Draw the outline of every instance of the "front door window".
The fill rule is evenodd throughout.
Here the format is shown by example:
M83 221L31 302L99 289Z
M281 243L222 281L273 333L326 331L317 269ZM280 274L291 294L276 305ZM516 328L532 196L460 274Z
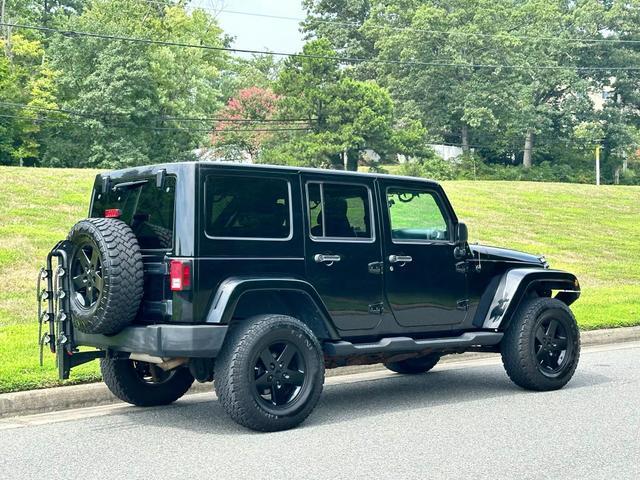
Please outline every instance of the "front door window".
M425 191L390 188L387 191L387 202L391 226L391 233L394 243L405 241L432 241L437 240L444 241L449 240L449 229L444 216L433 194Z

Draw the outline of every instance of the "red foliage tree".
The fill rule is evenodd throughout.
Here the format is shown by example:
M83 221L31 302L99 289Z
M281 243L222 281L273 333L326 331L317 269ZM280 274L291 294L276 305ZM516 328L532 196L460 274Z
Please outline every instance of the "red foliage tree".
M229 100L226 105L219 113L219 117L227 119L217 123L211 136L211 140L214 147L225 147L232 146L237 150L245 153L252 158L259 152L263 143L271 137L272 132L264 131L270 129L268 120L272 120L275 114L279 97L271 90L253 86L239 91L237 95Z

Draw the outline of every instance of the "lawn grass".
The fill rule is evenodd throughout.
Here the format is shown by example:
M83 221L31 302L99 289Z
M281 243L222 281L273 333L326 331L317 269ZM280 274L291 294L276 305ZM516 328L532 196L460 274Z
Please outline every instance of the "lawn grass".
M566 269L578 275L584 294L573 307L581 327L589 329L640 324L640 187L623 187L519 182L451 181L443 184L461 220L467 223L473 241L545 254L552 267ZM84 170L23 169L0 166L0 392L46 387L58 384L52 355L45 352L45 368L38 367L37 329L35 306L35 279L48 251L57 240L64 238L73 224L86 215L91 187L96 171ZM99 379L97 364L93 363L74 369L71 382L84 382Z

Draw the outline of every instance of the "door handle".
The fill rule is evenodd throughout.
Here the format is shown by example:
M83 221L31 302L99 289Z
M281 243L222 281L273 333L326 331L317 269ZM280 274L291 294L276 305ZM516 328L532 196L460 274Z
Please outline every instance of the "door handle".
M389 262L392 263L407 263L412 261L413 260L411 256L401 255L390 255L389 258Z
M315 254L317 255L314 255L314 261L317 263L324 263L328 266L332 266L334 262L338 262L341 260L341 256L339 255Z
M411 256L403 255L389 255L388 259L390 263L399 263L403 264L411 262L413 260Z

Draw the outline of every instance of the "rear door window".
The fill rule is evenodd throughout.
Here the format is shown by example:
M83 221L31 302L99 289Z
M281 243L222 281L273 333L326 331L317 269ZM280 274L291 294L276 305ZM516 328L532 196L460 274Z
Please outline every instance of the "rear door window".
M319 183L311 182L307 184L308 200L308 208L311 238L320 240L325 239L350 239L358 241L372 241L373 235L371 216L371 196L367 187L363 185L328 183Z

